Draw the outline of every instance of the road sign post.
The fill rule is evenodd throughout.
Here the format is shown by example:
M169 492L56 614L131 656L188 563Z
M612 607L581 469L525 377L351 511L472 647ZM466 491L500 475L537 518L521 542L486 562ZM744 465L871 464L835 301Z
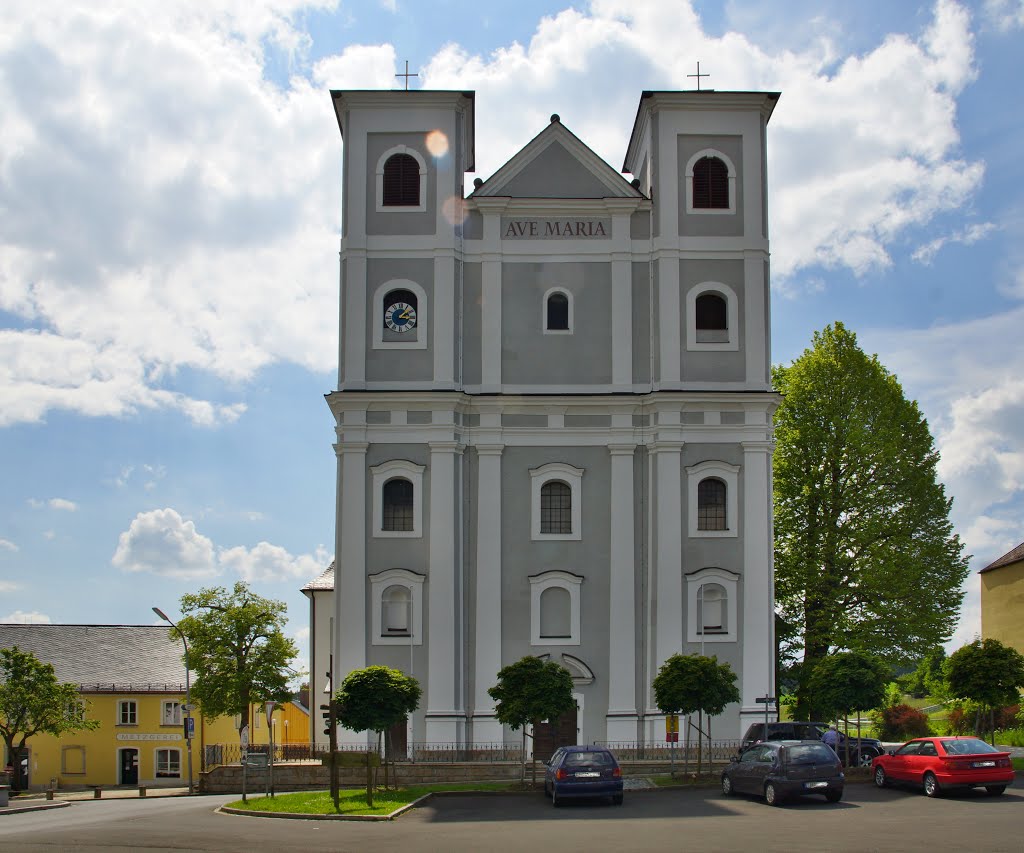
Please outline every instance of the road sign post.
M763 739L767 739L768 733L768 728L769 706L777 702L777 697L765 695L767 696L756 697L755 702L759 704L763 704L765 709L765 727L763 735Z

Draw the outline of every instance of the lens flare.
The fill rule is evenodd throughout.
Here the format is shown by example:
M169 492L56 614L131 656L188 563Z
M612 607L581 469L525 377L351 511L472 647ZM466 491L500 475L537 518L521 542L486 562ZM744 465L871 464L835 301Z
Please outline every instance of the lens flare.
M448 137L441 130L432 130L426 134L425 143L427 148L431 155L437 158L442 157L448 153L449 147Z

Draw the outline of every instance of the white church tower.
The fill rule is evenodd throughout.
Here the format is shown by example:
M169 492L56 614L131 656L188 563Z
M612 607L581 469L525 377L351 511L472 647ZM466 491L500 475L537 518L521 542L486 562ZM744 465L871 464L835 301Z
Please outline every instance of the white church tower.
M778 400L770 388L766 127L779 95L769 92L643 92L623 166L632 183L604 162L555 117L514 157L466 196L463 175L474 170L474 93L423 91L332 91L344 145L339 387L326 398L337 422L337 565L329 639L336 685L353 669L382 663L413 674L425 689L420 708L408 722L403 743L519 743L496 721L488 692L500 668L529 654L560 662L573 675L577 711L539 731L538 752L561 742L663 740L664 719L654 706L651 682L665 659L676 652L713 654L736 670L742 700L714 723L720 737L736 737L765 710L756 697L775 694L771 508L771 417ZM342 741L365 743L366 734L342 731Z

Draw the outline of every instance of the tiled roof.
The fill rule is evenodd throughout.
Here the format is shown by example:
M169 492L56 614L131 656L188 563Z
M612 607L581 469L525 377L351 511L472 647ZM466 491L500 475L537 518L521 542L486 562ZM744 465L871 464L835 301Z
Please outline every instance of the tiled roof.
M1024 542L1023 542L987 566L980 570L980 572L985 572L1024 560Z
M334 589L334 582L335 564L333 560L329 567L319 576L305 585L302 589L303 592L308 591L320 591L325 590L329 591Z
M167 626L117 625L4 624L0 625L0 649L17 645L22 651L31 651L39 660L53 664L58 681L81 684L84 690L124 689L129 685L138 690L185 685L182 642L170 639Z

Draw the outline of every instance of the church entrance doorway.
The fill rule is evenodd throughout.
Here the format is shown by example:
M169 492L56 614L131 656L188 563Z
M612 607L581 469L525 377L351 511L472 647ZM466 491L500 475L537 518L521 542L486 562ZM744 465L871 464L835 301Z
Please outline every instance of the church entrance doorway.
M138 785L138 750L133 748L119 749L120 765L119 783L123 785Z
M575 745L578 739L577 716L579 708L575 707L556 719L537 723L534 727L533 756L535 760L547 761L557 748L562 746Z

